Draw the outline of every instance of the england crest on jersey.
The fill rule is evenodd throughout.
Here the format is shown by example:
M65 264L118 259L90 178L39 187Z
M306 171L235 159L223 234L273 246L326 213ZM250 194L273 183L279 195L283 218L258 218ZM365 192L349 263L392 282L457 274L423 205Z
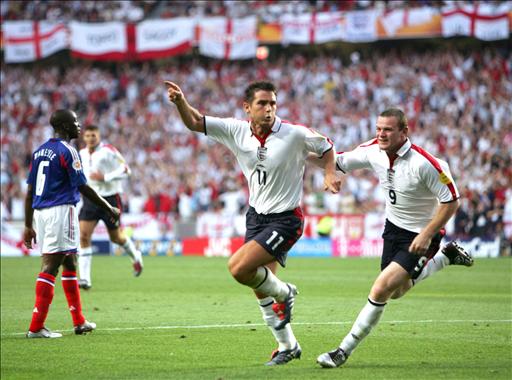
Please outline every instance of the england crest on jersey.
M264 161L266 159L267 155L267 148L265 147L260 146L257 150L257 157L259 161Z

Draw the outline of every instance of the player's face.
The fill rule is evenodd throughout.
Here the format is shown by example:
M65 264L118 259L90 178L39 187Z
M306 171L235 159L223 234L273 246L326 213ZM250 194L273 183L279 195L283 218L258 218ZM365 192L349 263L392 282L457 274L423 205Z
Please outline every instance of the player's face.
M97 146L99 144L100 140L100 135L98 130L86 130L83 135L84 142L85 142L88 148L93 148Z
M376 135L378 142L379 148L389 153L396 153L406 140L407 136L408 129L406 128L400 130L398 126L398 121L396 117L383 117L379 116L377 120L377 128Z
M274 92L270 91L259 90L255 92L254 98L251 103L244 103L244 108L253 123L260 126L271 128L274 122L277 106L276 100L276 96Z
M78 122L76 113L72 112L71 111L70 118L70 119L67 125L67 127L70 139L72 139L77 138L80 134L80 123Z

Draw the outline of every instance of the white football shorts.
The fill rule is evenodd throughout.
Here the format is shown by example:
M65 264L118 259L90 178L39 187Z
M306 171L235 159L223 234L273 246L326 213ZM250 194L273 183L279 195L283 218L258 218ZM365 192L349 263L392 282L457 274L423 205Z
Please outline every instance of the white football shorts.
M78 214L75 205L62 205L36 210L34 210L34 229L36 233L36 238L41 254L76 254L79 242L79 225Z

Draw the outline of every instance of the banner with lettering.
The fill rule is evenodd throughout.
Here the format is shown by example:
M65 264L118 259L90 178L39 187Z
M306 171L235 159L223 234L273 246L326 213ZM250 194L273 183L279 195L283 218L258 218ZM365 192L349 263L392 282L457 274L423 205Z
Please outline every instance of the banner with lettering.
M285 45L292 44L319 44L343 39L343 32L340 12L324 12L316 13L294 14L286 14L281 17L282 39L281 43Z
M447 37L460 35L463 36L472 36L482 40L488 41L505 39L509 38L509 14L511 6L511 2L504 2L499 6L495 6L491 4L463 4L459 5L455 8L451 7L444 9L442 15L442 36Z
M370 9L372 10L356 11L347 12L345 19L345 24L343 40L350 42L371 42L377 40L377 30L376 26L378 13L376 9Z
M136 25L135 51L137 59L150 59L167 57L183 53L190 49L194 38L195 26L194 20L189 18L175 18L171 19L151 20L144 21Z
M206 56L216 58L232 60L239 59L249 59L255 57L258 44L257 33L257 20L256 16L250 16L239 19L231 19L223 17L213 17L200 20L199 24L200 28L199 47L200 54Z
M187 256L225 257L228 257L235 253L244 243L244 238L240 237L230 238L197 238L192 237L182 239L182 255Z
M2 25L2 30L4 42L4 58L6 63L18 63L35 61L49 56L58 51L69 48L68 31L64 24L45 21L5 21Z
M128 51L127 25L121 22L94 23L84 23L72 21L70 24L71 36L71 47L72 55L76 57L99 60L121 60L126 59Z

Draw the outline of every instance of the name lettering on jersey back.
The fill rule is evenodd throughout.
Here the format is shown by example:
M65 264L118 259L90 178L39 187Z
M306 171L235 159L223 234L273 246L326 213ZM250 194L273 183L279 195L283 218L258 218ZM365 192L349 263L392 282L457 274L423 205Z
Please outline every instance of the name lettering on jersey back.
M58 155L50 149L42 149L40 150L34 154L34 160L39 158L42 157L46 157L52 160Z

